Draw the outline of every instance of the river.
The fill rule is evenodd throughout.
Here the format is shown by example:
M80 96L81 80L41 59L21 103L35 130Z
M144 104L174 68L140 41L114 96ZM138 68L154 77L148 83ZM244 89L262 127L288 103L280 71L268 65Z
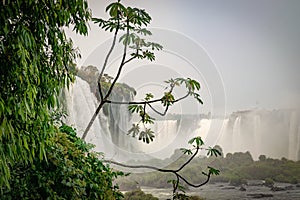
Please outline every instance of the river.
M245 200L257 199L268 200L289 200L300 199L300 185L280 183L276 183L275 186L279 191L271 191L271 189L267 187L257 184L254 182L245 186L246 191L241 191L239 187L230 186L226 183L222 183L208 184L200 188L190 190L185 194L190 195L196 195L201 197L207 200ZM140 188L146 193L149 193L158 198L162 200L170 199L172 195L172 189L161 189L155 188L144 187Z

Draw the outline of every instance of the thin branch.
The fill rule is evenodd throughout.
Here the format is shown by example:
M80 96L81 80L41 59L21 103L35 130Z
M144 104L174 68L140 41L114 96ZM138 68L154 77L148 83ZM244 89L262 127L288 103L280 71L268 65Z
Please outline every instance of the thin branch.
M101 71L98 77L98 81L97 79L99 91L101 100L103 101L103 95L101 87L101 79L105 70L105 69L107 65L108 60L115 46L117 35L119 30L120 22L118 18L117 23L117 25L116 30L114 34L113 41L110 49L106 57Z
M178 172L182 170L187 164L191 162L198 153L199 151L199 147L197 147L195 153L191 156L189 160L184 163L181 167L176 170L176 172Z
M178 187L179 183L179 176L180 175L176 174L176 179L177 177L176 184L173 189L173 193L174 195Z
M198 188L208 183L210 179L211 175L210 171L207 176L207 179L203 182L197 185L195 184L193 184L186 180L184 177L177 173L178 177L182 180L188 185L195 188Z
M82 136L81 139L84 140L87 135L87 134L91 127L93 123L100 111L104 104L104 101L101 101L99 105L93 115L89 123Z
M146 106L147 104L144 104L143 109L142 121L144 124L145 120L146 108Z
M100 95L101 102L100 103L93 115L82 136L83 141L84 140L91 127L95 120L101 109L105 103L105 99L106 98L108 97L111 91L110 91L107 93L105 98L103 96L102 90L101 87L101 79L103 75L105 69L109 58L115 46L116 40L116 39L118 32L120 24L120 21L118 17L117 24L117 25L113 40L112 45L105 59L105 61L103 65L102 69L98 77L98 78L97 82Z
M138 56L132 56L131 58L125 61L124 60L124 65L128 63L137 57Z
M191 158L186 161L182 166L175 170L169 169L163 169L156 167L148 165L129 165L121 163L111 160L103 160L103 162L109 163L124 167L128 168L137 169L150 169L155 170L160 172L171 173L175 174L177 178L177 182L175 186L174 185L174 190L173 193L175 193L174 191L176 191L178 187L179 181L179 179L183 180L186 184L192 187L196 187L194 188L200 187L206 184L210 179L211 173L210 171L207 175L207 180L204 181L204 182L197 185L193 184L188 181L182 176L179 173L183 168L193 160L198 153L200 148L199 146L195 148L197 149L196 150L191 157Z
M124 62L125 62L127 48L128 44L127 39L128 41L129 31L129 21L127 18L127 24L126 41L124 47L122 59L121 63L118 70L117 74L110 87L105 97L103 98L106 99L107 99L112 91L112 90L114 87L114 86L119 78L122 71L122 69L125 64Z
M150 104L148 104L151 109L156 113L162 116L165 116L169 107L169 105L167 105L163 113L162 113L157 110L149 103Z
M105 103L118 104L126 104L133 105L133 104L137 105L141 104L141 105L154 103L157 102L161 101L163 99L161 98L159 99L157 99L149 101L138 101L122 102L109 100L105 100ZM171 103L175 103L188 97L189 95L189 93L187 93L187 94L183 96L178 99L172 101L168 101Z

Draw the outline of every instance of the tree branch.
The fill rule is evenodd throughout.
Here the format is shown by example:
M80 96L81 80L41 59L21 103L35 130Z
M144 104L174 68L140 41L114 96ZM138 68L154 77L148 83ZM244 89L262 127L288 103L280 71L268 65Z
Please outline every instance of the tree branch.
M183 180L186 184L192 187L196 188L200 187L204 185L209 181L211 176L211 172L210 171L207 175L207 179L203 182L197 185L189 182L181 175L179 173L184 167L192 161L199 152L200 149L202 149L198 146L197 145L196 150L193 154L182 166L175 170L169 169L163 169L156 167L148 165L129 165L121 163L111 160L103 160L103 162L109 163L128 168L137 169L150 169L155 170L161 172L168 173L172 173L176 176L177 180L175 185L174 186L173 194L178 189L179 181L179 179Z
M101 79L103 75L105 69L107 65L108 60L115 46L117 34L118 34L120 23L119 18L117 21L117 25L116 30L114 34L113 41L110 49L106 57L101 71L98 77L98 81L97 79L98 85L100 96L101 101L103 101L103 95L101 87Z
M195 152L188 161L185 162L181 167L176 170L176 172L178 172L182 170L187 164L191 162L198 153L199 149L199 147L197 147Z
M115 78L110 86L110 87L105 97L103 98L106 99L107 99L112 91L113 88L120 76L122 69L125 64L126 53L128 44L127 39L128 41L129 31L129 19L127 19L127 24L126 41L124 47L123 53L122 60L119 67L117 74Z
M100 111L104 104L104 101L101 101L99 105L93 115L90 121L83 134L81 138L83 141L87 135L87 134L91 127L93 123Z
M182 180L188 185L195 188L198 188L208 183L210 179L211 175L210 171L207 176L207 179L203 182L197 185L191 183L184 178L184 177L177 173L178 177Z
M136 105L141 104L141 105L154 103L157 102L161 101L163 99L161 98L159 99L157 99L149 101L135 101L125 102L121 102L109 100L108 99L104 101L106 103L117 104L121 105L119 104L127 104L131 105L136 104ZM171 103L175 103L188 97L189 95L189 93L187 93L187 94L182 97L181 97L178 99L171 101L169 102Z

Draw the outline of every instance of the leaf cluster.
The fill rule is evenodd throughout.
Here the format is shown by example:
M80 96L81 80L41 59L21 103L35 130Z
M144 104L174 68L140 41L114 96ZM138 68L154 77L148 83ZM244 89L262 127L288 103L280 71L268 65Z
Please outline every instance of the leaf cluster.
M52 108L57 107L59 103L57 97L61 89L74 80L74 76L69 72L69 67L74 66L75 58L79 56L77 52L73 49L72 41L67 39L63 28L73 25L76 32L85 35L87 34L87 22L90 18L91 14L86 0L70 1L60 1L46 0L42 2L38 2L33 0L13 0L1 2L0 11L0 60L1 64L0 73L0 128L1 132L0 137L0 187L4 184L9 187L10 165L14 165L15 162L25 164L32 163L35 158L46 159L46 153L45 149L56 130L50 115Z
M148 114L149 110L151 110L160 115L164 116L168 110L170 106L171 106L178 101L183 99L189 96L193 96L198 102L203 103L198 92L200 89L200 84L195 80L188 78L176 78L174 79L172 78L164 82L168 85L165 88L164 95L158 99L154 99L154 95L151 93L146 93L144 99L140 102L130 102L128 109L131 113L135 113L139 114L140 121L132 125L131 129L129 129L128 134L134 137L139 135L139 139L147 143L151 142L154 137L153 132L148 128L145 125L154 123L155 119ZM179 87L183 85L186 89L186 95L180 98L177 98L173 95L175 87ZM164 108L164 112L160 112L154 108L151 104L157 103L160 102L162 107ZM141 134L144 129L148 129L147 130L146 133L151 132L151 134L145 134ZM204 142L197 139L195 139L196 142L199 142L198 146L202 146L199 144ZM188 155L193 153L187 151ZM211 153L216 153L213 149ZM138 125L143 124L142 128ZM189 141L192 143L195 141Z
M56 136L52 138L53 141L52 145L47 147L47 161L34 160L32 165L17 164L12 167L12 176L10 180L11 188L4 189L1 199L121 199L123 195L118 190L118 186L113 184L114 179L120 176L125 176L122 172L112 170L109 166L101 161L101 154L91 151L94 145L88 144L76 136L75 130L71 127L64 125L60 127L60 131Z

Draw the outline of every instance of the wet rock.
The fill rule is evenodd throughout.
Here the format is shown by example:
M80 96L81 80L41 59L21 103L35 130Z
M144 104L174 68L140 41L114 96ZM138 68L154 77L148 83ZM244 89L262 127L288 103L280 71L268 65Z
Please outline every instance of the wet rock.
M255 193L253 194L247 194L247 196L251 196L250 197L258 199L259 198L273 197L275 195L269 194L259 193Z
M246 191L246 189L245 185L242 185L239 190L242 191Z
M293 190L293 188L294 190L293 185L288 185L290 186L287 186L286 185L285 190Z
M275 186L271 188L271 191L275 192L278 191L286 191L287 190L286 187L281 187Z
M223 187L222 190L226 190L235 189L235 187L233 186L226 186L228 187Z

